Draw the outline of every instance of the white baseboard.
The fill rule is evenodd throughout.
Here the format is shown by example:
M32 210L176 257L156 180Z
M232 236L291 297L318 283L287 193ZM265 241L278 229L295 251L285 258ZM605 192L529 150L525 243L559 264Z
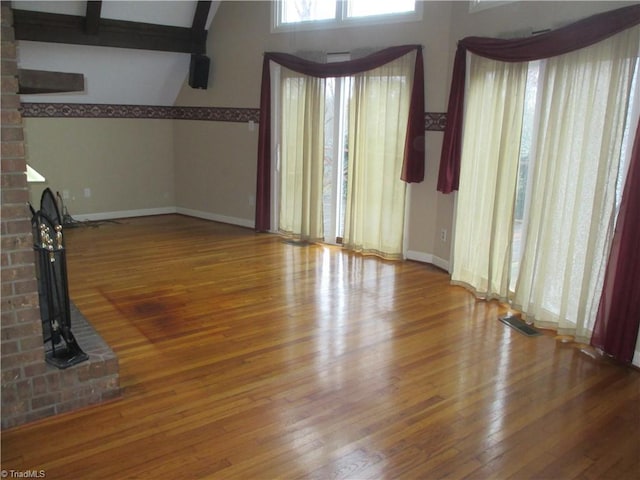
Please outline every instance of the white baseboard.
M94 221L111 220L115 219L145 216L161 215L177 213L176 208L174 207L164 207L160 208L156 208L133 210L119 211L95 213L96 214L83 214L73 215L73 219L80 221Z
M122 218L171 214L176 213L188 216L255 229L255 221L251 220L223 215L180 207L164 207L158 208L106 212L91 214L80 214L73 217L76 221L93 221L110 220ZM407 259L430 264L449 272L449 262L434 255L422 252L414 251L407 251ZM640 352L636 352L637 356L640 360Z
M412 251L407 251L407 259L431 264L448 272L449 272L449 262L434 255L422 252Z
M74 220L81 221L97 221L146 216L172 214L176 213L189 216L224 223L250 228L254 228L254 221L240 218L227 216L213 213L177 207L164 207L160 208L156 208L133 210L106 212L91 214L79 214L73 216Z
M179 207L177 207L175 213L208 220L250 228L255 228L255 224L254 220L250 220L207 212Z

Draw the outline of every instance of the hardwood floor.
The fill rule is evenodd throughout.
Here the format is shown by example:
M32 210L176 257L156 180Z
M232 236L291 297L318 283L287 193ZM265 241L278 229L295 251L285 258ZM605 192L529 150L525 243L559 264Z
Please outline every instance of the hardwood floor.
M116 401L2 432L2 470L45 470L47 479L208 478L238 479L307 478L470 478L620 479L640 478L640 372L582 354L577 345L556 342L551 332L529 339L496 320L505 309L496 303L477 301L462 288L449 286L447 275L431 266L410 261L393 263L346 253L335 247L290 245L275 236L187 217L173 215L125 220L95 228L67 229L71 298L119 356L123 395Z

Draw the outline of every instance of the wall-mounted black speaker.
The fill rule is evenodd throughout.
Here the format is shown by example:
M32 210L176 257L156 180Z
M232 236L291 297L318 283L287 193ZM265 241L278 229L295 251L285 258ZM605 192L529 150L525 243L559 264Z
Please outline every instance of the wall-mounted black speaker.
M207 90L210 64L210 59L206 55L198 54L192 54L191 56L189 74L189 86L193 88L206 89Z

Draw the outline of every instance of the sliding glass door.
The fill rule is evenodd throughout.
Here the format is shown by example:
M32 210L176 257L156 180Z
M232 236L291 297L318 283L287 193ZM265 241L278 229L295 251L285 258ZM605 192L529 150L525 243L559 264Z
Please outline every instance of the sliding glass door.
M387 258L402 258L406 185L401 179L415 56L411 53L378 68L351 76L320 78L310 77L279 67L273 83L278 85L274 111L276 158L274 174L274 208L279 232L300 240L340 244L355 251L374 254Z
M325 243L342 244L347 195L347 179L349 155L348 148L348 123L349 103L351 96L351 77L326 79L325 99L325 128L324 145L325 149L323 183L324 239Z
M463 140L460 185L457 202L452 280L469 287L483 297L507 300L540 326L549 327L584 338L588 336L592 326L602 285L604 269L619 206L620 186L624 184L632 134L638 121L638 58L639 32L638 28L625 31L587 48L532 63L508 63L471 55Z

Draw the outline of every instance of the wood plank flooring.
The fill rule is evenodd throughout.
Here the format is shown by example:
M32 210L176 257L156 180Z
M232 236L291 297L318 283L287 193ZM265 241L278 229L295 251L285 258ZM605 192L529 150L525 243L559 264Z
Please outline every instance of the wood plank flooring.
M276 236L177 215L129 219L95 228L66 229L72 300L120 357L122 399L6 431L2 435L2 470L44 470L47 479L187 479L206 478L239 479L529 478L566 479L640 478L640 372L585 355L577 345L556 342L551 331L540 337L527 338L496 320L506 310L497 303L476 301L466 290L448 285L448 275L433 267L411 261L395 263L347 253L335 247L289 245Z

